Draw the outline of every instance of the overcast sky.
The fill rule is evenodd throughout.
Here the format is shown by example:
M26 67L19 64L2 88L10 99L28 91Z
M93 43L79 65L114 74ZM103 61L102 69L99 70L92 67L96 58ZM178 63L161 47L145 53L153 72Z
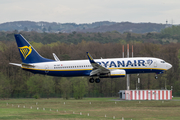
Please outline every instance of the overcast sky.
M180 24L180 0L0 0L0 23L16 21L25 21L25 20L38 22L39 21L55 22L64 23L90 23L100 21L108 21L121 22L126 21L138 23L141 22L164 23L168 20L168 23Z

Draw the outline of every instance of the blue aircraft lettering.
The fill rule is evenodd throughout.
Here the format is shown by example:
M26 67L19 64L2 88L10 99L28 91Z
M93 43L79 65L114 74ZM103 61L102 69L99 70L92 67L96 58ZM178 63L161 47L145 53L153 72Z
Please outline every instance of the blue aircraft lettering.
M120 62L121 61L117 61L118 67L123 66L121 67L125 67L125 65L124 61Z
M113 67L111 66L117 67L114 61L111 61L110 66L108 67Z
M133 65L131 61L129 60L128 59L126 66L127 68L130 64L133 68Z
M105 62L101 62L103 63L106 68L107 66L109 62L109 61Z
M138 66L142 66L140 65L145 66L145 61L143 60L138 60Z
M108 62L110 64L109 67L109 68L114 67L125 67L132 66L130 67L137 66L145 66L145 60L132 60L134 61L128 60L125 65L125 61L108 61L96 62L100 65L105 65L103 66L107 68L108 66ZM152 60L150 61L149 59L148 64L151 65L153 61Z
M134 66L137 66L136 60L134 60Z

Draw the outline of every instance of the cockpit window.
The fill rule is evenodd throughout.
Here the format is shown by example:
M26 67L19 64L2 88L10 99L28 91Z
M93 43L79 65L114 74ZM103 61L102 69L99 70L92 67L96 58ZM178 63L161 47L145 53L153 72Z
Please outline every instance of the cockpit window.
M165 63L165 61L161 61L161 63Z

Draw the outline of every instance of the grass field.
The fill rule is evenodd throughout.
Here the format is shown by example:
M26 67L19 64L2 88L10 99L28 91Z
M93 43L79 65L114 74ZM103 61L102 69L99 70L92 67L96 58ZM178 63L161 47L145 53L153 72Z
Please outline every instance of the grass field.
M178 98L173 98L173 100L169 101L114 101L118 99L119 98L85 98L81 100L69 99L71 100L66 100L59 98L52 98L48 99L18 99L0 100L0 120L5 119L28 119L35 120L40 119L57 120L61 119L62 120L88 120L93 119L91 120L116 119L122 119L122 117L126 120L156 120L160 119L171 120L176 120L180 119L180 99Z

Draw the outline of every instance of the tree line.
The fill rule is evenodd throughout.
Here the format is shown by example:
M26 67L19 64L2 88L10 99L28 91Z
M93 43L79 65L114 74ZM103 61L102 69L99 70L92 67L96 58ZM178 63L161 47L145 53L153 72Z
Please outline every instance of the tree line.
M54 77L43 75L33 74L29 72L21 70L21 68L15 66L9 65L10 62L21 63L20 55L13 35L15 33L3 33L6 34L5 39L0 41L0 59L1 57L0 66L0 97L5 98L12 97L10 98L25 97L36 97L34 98L45 97L47 98L52 97L62 97L66 99L73 97L77 99L81 99L83 97L103 97L118 96L118 91L121 90L126 89L126 78L113 78L115 79L107 78L101 79L101 83L97 84L88 82L89 77ZM87 59L86 52L90 52L94 59L103 58L118 58L122 57L122 45L126 45L127 42L134 46L134 57L155 57L163 59L167 62L171 63L173 66L171 69L162 74L158 75L159 79L154 79L154 74L141 74L138 76L135 74L131 74L131 84L130 82L131 89L136 89L136 86L138 77L141 79L141 83L138 85L139 89L171 89L171 86L173 86L173 96L180 96L179 62L180 56L179 47L180 49L180 44L178 43L158 44L150 41L148 42L132 42L131 40L127 41L126 34L124 41L113 42L103 43L96 41L87 41L86 39L78 40L82 42L74 43L69 43L57 41L53 41L47 38L51 42L45 43L37 41L33 41L34 38L40 38L35 34L42 36L38 34L33 32L31 33L22 33L22 34L42 56L50 59L54 59L52 53L54 53L62 60L66 60ZM1 40L4 36L0 35ZM11 36L13 40L9 39ZM50 36L54 36L51 33ZM130 34L129 37L133 37ZM115 35L117 34L113 33ZM131 53L131 47L130 50Z
M49 44L53 42L57 42L69 44L77 44L83 42L81 41L85 41L87 42L92 41L104 44L107 43L120 43L118 42L125 44L130 43L134 44L135 43L151 43L160 44L179 43L180 41L180 26L171 26L173 27L169 27L162 30L159 33L155 32L140 34L128 32L121 33L116 31L113 31L101 33L100 32L94 33L83 33L79 32L65 33L60 32L58 33L49 33L43 32L45 33L31 32L19 32L16 30L12 32L0 32L0 41L14 41L14 34L17 33L23 34L25 38L27 38L29 41L33 41L39 43L45 44Z

